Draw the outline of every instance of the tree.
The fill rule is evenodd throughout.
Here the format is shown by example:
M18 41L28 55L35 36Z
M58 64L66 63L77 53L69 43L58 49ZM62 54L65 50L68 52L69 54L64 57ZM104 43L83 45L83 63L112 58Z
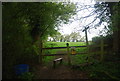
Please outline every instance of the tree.
M60 37L60 42L64 42L64 36L62 34Z
M79 32L73 32L69 35L70 34L65 34L63 35L59 33L61 32L57 32L56 34L51 37L52 38L54 42L83 42L85 39L85 37L82 37Z
M120 56L120 55L118 55L120 51L120 41L119 43L120 39L120 24L119 26L120 18L120 11L119 13L120 9L120 2L118 3L116 3L113 8L113 12L114 11L112 16L112 20L113 34L113 47L114 53L115 51L117 55Z
M120 48L120 42L119 44L120 38L120 29L119 31L120 27L119 25L120 19L120 11L119 13L120 9L120 2L115 2L113 3L107 2L103 3L100 3L96 4L101 6L104 5L104 9L105 8L109 10L106 12L105 11L103 17L102 15L100 19L102 23L103 22L105 21L103 20L108 20L105 18L109 18L109 21L107 21L108 25L110 31L108 32L112 31L113 33L113 47L114 53L115 51L118 55ZM98 9L103 9L98 6L95 7ZM101 13L102 14L101 10L99 10Z
M76 41L81 42L85 40L85 37L82 37L79 32L72 32L70 35L70 40L73 42L78 42Z
M120 2L96 2L96 4L92 5L79 5L80 7L81 8L77 11L79 12L83 10L89 10L90 12L91 13L83 17L78 18L75 20L80 20L81 22L89 17L94 16L94 17L93 21L92 21L86 25L82 26L84 27L88 27L87 26L91 27L88 29L96 28L98 27L105 22L107 23L106 27L105 25L103 30L107 31L105 33L105 34L110 35L114 36L113 37L113 48L114 52L118 53L120 49L120 45L119 40L120 42L120 38L119 34L120 36L120 30L119 32L120 26L118 24L120 21L119 22L120 18L120 15L119 10L120 12L119 8L120 10ZM99 19L99 23L98 21Z
M66 34L64 35L65 37L64 38L66 42L70 42L70 35Z
M37 60L38 56L38 55L40 52L39 47L40 49L41 42L40 44L40 40L44 41L47 37L49 35L55 34L56 32L55 28L62 22L66 23L68 22L70 17L75 14L75 5L72 3L62 3L55 2L57 3L47 2L38 3L34 2L30 3L26 2L27 3L19 2L20 3L14 2L9 2L11 3L6 2L4 3L3 1L2 5L3 9L2 8L3 18L2 16L3 24L3 32L2 30L3 39L2 37L3 43L3 62L4 60L3 69L3 78L7 78L5 77L11 78L12 70L13 66L20 63L23 63L29 60L32 61L32 59ZM7 74L9 75L6 75Z

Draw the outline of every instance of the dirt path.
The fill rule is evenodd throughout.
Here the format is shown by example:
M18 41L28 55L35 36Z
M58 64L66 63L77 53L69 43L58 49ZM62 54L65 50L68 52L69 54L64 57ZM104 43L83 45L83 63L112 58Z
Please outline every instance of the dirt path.
M55 68L55 69L51 67L43 66L41 67L37 66L36 70L37 70L35 74L37 76L34 78L39 79L88 79L88 74L85 72L77 70L73 70L69 68L69 67L64 65L60 65L60 66Z
M35 68L36 69L35 74L35 76L36 74L35 79L88 79L88 74L89 73L85 72L78 70L74 70L72 69L68 66L64 64L59 65L58 64L56 68L53 68L53 62L50 62L48 66L44 66L36 65ZM63 55L64 56L56 56L56 58L62 57L63 59L63 63L67 61L67 56Z

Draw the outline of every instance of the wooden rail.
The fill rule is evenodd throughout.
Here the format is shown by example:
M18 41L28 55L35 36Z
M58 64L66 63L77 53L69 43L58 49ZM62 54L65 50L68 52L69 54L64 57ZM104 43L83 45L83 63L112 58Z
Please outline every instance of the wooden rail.
M108 45L104 45L103 40L102 38L100 45L90 45L86 46L88 45L80 46L68 46L70 45L66 43L67 46L65 47L54 47L42 48L40 49L42 50L55 49L67 49L67 53L61 54L43 54L42 51L41 52L41 56L56 56L63 55L67 55L68 57L68 62L70 65L70 55L74 55L83 54L88 54L90 52L84 52L73 54L70 52L69 48L73 47L78 48L85 47L90 48L94 48L95 47L100 48L100 51L101 59L99 60L103 61L104 57L104 47ZM43 57L39 58L41 59Z
M51 49L64 49L68 47L49 47L47 48L42 48L42 50ZM89 47L99 47L100 49L101 45L89 45ZM77 48L84 47L88 47L86 46L70 46L69 48L73 47ZM108 45L103 45L106 46Z
M42 48L43 50L48 49L63 49L68 47L50 47L48 48ZM85 46L72 46L68 48L75 47L77 48L82 47L87 47Z
M64 55L68 55L66 54L46 54L42 56L55 56ZM74 54L70 54L73 55L84 54L88 54L86 52L82 52L80 53Z
M43 50L52 49L63 49L68 47L51 47L49 48L42 48ZM67 53L63 53L65 54L45 54L41 56L56 56L63 55L67 55ZM89 45L88 47L99 47L100 49L101 45ZM87 52L82 52L80 53L74 54L70 54L72 55L85 54L87 54ZM86 47L88 46L72 46L68 48L74 47L78 48L82 47ZM108 45L103 45L106 46Z

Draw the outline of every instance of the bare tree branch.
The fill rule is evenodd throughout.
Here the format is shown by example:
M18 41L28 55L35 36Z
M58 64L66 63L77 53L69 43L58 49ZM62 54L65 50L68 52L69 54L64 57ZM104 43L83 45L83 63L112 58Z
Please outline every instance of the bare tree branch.
M88 26L93 23L97 20L97 18L101 17L103 14L105 10L106 12L106 9L104 9L102 13L98 16L90 23L84 27ZM100 25L100 22L99 23ZM91 29L91 28L90 27L90 29Z
M91 8L95 8L93 7L87 7L89 8L85 8L75 11L77 12L87 9Z

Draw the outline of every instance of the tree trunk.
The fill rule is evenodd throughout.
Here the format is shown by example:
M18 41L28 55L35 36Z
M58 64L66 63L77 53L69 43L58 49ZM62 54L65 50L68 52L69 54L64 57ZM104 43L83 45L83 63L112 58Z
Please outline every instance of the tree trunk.
M119 31L120 27L118 26L117 25L118 30L114 30L113 35L113 49L115 53L119 53L120 51L120 29Z
M114 26L113 33L113 47L114 53L118 55L119 57L120 49L120 24L119 26L120 18L120 14L119 9L120 11L119 7L120 9L119 3L117 4L116 5L115 11L116 10L114 13L113 18L114 18L113 23L113 28Z

